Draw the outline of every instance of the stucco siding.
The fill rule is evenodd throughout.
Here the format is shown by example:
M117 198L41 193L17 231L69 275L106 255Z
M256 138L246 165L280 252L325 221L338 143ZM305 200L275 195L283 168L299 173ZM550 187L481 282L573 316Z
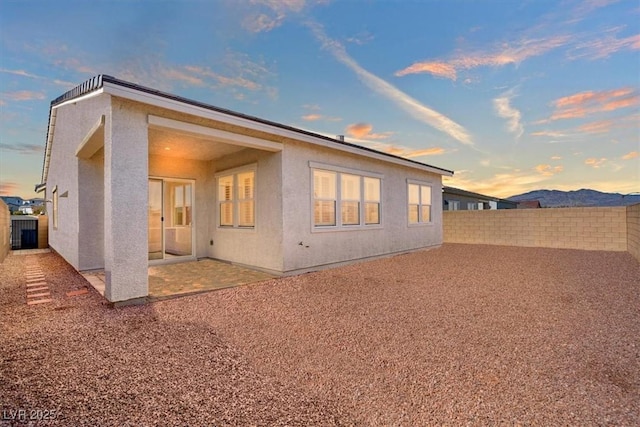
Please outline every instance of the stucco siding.
M7 205L0 198L0 263L2 263L10 251L11 247L10 231L11 227L11 217L9 209Z
M293 141L287 141L283 153L283 197L285 201L283 215L283 238L284 272L293 272L328 265L423 248L442 244L442 196L440 175L340 152L329 148L315 147ZM381 186L381 226L377 226L347 230L314 229L312 224L313 188L310 161L367 173L382 175ZM432 224L408 225L407 183L409 179L432 185Z
M273 153L252 149L246 149L211 162L211 175L252 164L257 164L255 183L255 229L232 229L219 227L219 215L215 179L212 186L213 193L210 199L213 203L209 212L209 218L213 243L209 251L210 257L266 270L277 273L281 272L283 268L282 235L282 203L283 197L281 192L282 168L282 157L280 152Z
M46 191L47 209L50 222L49 231L49 245L76 269L81 269L79 240L82 238L79 234L79 211L86 209L90 211L99 207L89 203L85 206L80 206L80 186L94 185L85 181L79 182L79 163L75 153L79 145L95 125L102 115L110 116L110 95L101 95L76 103L66 104L56 108L56 125L52 145ZM58 199L58 228L53 226L54 215L52 202L54 189L57 189Z
M104 149L100 149L91 159L78 159L78 191L80 208L78 214L78 270L85 270L100 269L104 268Z

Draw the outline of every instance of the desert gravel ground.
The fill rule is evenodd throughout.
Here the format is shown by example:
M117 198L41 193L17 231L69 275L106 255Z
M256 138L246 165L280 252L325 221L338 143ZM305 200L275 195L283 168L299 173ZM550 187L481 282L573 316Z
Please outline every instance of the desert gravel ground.
M53 293L53 303L36 306L25 305L24 257L11 255L0 266L0 412L5 425L12 410L57 410L55 425L407 425L640 425L640 264L627 253L451 244L438 248L350 266L140 306L110 309L96 292L69 298L65 294L87 283L55 254L37 255Z

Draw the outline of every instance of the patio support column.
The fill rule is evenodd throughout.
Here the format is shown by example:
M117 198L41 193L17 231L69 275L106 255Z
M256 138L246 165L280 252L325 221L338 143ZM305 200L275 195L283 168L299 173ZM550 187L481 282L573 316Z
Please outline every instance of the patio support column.
M148 191L148 134L146 114L112 98L111 113L106 122L104 152L104 246L105 268L105 297L112 302L132 300L148 296L148 221L147 217Z

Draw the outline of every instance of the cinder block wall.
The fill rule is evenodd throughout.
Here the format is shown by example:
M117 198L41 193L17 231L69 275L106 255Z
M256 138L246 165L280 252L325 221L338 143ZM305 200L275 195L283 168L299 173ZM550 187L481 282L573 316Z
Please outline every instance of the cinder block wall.
M626 207L627 224L627 249L640 263L640 204L637 204Z
M48 217L44 215L40 215L38 218L38 248L43 249L48 248Z
M0 263L4 261L9 252L11 247L10 236L10 225L11 227L10 212L8 206L0 198Z
M508 210L462 211L445 211L443 221L444 243L467 243L579 249L594 250L627 251L627 207L591 207L589 208L563 208Z

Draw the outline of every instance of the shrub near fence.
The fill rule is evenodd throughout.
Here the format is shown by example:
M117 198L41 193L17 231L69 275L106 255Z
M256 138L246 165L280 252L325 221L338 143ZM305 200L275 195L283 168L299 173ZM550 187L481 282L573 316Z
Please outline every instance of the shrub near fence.
M628 232L627 207L585 207L575 208L522 209L472 211L445 211L443 217L444 242L523 246L618 251L627 251Z

